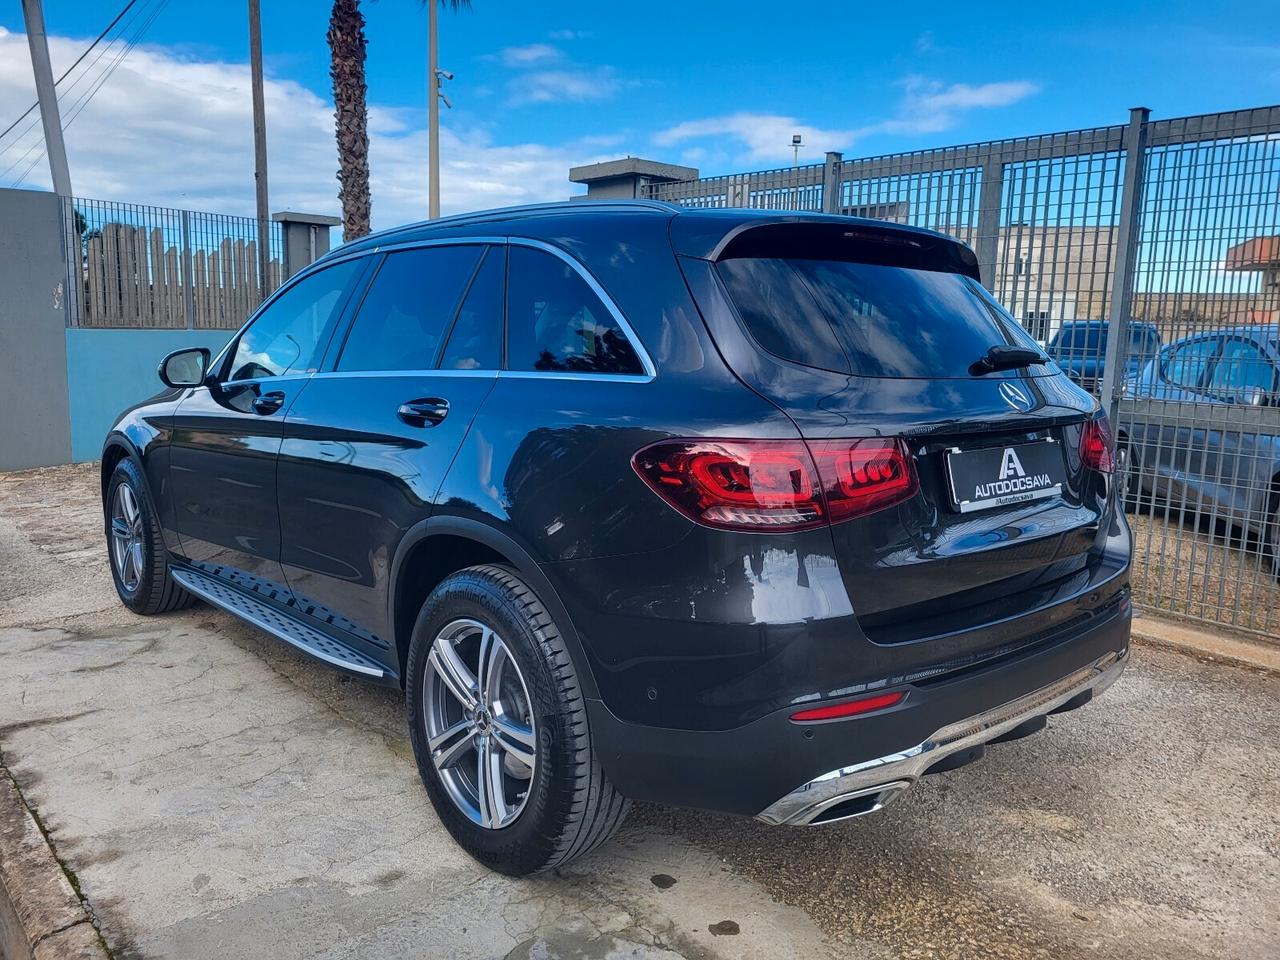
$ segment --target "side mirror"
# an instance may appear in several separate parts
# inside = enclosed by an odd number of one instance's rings
[[[158,374],[163,383],[174,388],[199,386],[204,383],[206,374],[211,358],[211,352],[208,348],[198,347],[179,350],[169,354],[161,362],[158,369]]]

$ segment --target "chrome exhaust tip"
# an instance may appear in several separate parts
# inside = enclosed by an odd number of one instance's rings
[[[912,783],[905,781],[897,781],[836,796],[819,802],[799,811],[786,821],[786,825],[805,826],[819,826],[860,817],[879,811],[909,788]]]

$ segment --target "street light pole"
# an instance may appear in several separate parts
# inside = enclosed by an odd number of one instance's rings
[[[440,216],[439,171],[439,87],[440,79],[438,59],[438,30],[439,0],[427,0],[429,22],[428,27],[428,84],[429,158],[429,218],[434,219]]]
[[[264,299],[271,291],[269,272],[270,258],[269,240],[267,155],[260,5],[260,0],[248,0],[249,36],[255,165],[255,178],[258,248],[258,264],[261,294]]]
[[[72,193],[66,152],[51,66],[41,0],[22,0],[25,23],[44,135],[54,192],[61,196],[70,197]]]

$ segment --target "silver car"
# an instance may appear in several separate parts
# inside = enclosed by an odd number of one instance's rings
[[[1250,535],[1266,551],[1273,571],[1280,578],[1280,326],[1258,326],[1222,329],[1190,336],[1169,344],[1134,377],[1126,382],[1118,430],[1117,465],[1130,508],[1160,502],[1222,521]]]

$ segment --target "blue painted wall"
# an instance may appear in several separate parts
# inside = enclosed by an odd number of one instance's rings
[[[66,328],[67,375],[72,460],[79,461],[98,459],[105,435],[121,410],[164,389],[156,373],[160,360],[168,353],[181,348],[204,346],[216,354],[235,331],[206,330],[108,329]]]

